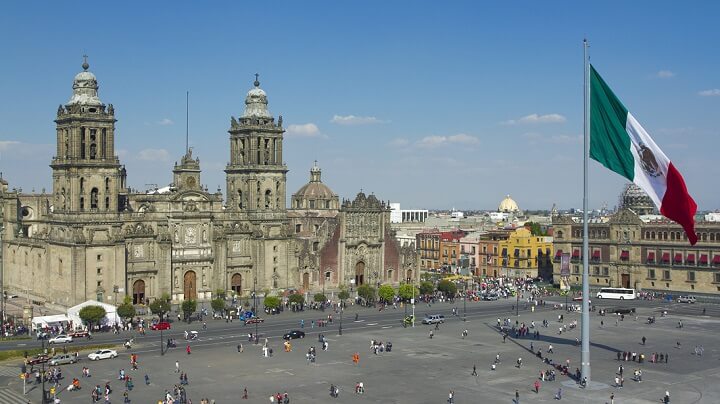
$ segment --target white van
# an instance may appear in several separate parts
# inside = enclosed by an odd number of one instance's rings
[[[443,323],[444,321],[444,315],[427,315],[423,318],[422,323],[425,324],[430,324]]]

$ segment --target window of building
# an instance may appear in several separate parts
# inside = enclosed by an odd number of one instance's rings
[[[311,200],[310,199],[309,204],[310,209],[314,209],[315,207],[315,200]]]
[[[663,280],[670,280],[671,278],[671,274],[670,270],[664,270],[663,273]]]
[[[695,271],[688,271],[687,274],[687,281],[691,282],[695,282]]]
[[[317,252],[319,248],[319,242],[315,241],[314,243],[313,241],[312,250],[315,252]]]
[[[314,231],[317,232],[318,232],[319,228],[319,226],[320,225],[316,224],[312,227],[314,227]]]
[[[97,276],[102,276],[102,268],[97,268],[96,270]]]
[[[62,259],[58,259],[58,273],[61,277],[62,276],[63,270],[63,263]]]
[[[578,265],[574,265],[573,268],[573,273],[578,274],[580,272],[579,267]]]
[[[102,261],[102,254],[97,254],[96,259],[98,261]]]
[[[98,281],[97,282],[97,288],[102,288],[102,281],[100,280]]]
[[[598,276],[599,276],[600,272],[600,268],[598,267],[593,267],[593,275]]]
[[[603,272],[603,276],[609,276],[609,268],[607,267],[603,267],[602,274]]]
[[[295,231],[296,233],[300,233],[302,230],[302,224],[296,224],[295,227]]]
[[[655,279],[656,277],[655,269],[648,269],[648,278],[651,279]]]
[[[716,283],[720,283],[720,273],[715,273],[714,276],[714,282]]]

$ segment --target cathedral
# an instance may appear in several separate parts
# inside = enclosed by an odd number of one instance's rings
[[[56,111],[56,154],[51,160],[53,191],[28,194],[9,188],[8,182],[0,177],[0,218],[2,222],[2,278],[4,289],[31,296],[51,307],[69,307],[90,299],[117,304],[127,294],[135,304],[144,304],[167,293],[175,303],[189,299],[208,300],[219,289],[238,296],[267,293],[278,294],[292,290],[302,292],[410,281],[419,279],[415,250],[400,247],[389,225],[389,204],[360,192],[355,199],[342,201],[320,179],[320,167],[312,166],[310,182],[293,195],[290,208],[286,207],[286,178],[288,169],[283,160],[283,136],[282,115],[277,120],[269,113],[267,96],[257,78],[246,96],[244,112],[237,118],[231,116],[229,132],[230,154],[226,169],[226,196],[202,186],[200,161],[189,148],[173,167],[172,185],[143,193],[128,188],[126,170],[115,154],[115,112],[112,104],[105,104],[99,99],[97,81],[86,60],[73,82],[71,99]]]

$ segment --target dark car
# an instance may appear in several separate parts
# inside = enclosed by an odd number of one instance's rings
[[[87,337],[91,334],[86,330],[80,330],[72,332],[69,335],[74,338],[82,338]]]
[[[635,313],[635,308],[618,307],[610,310],[609,311],[616,314],[628,314]]]
[[[283,335],[283,339],[286,340],[294,339],[303,338],[305,337],[305,333],[302,331],[297,330],[293,330]]]
[[[28,365],[33,365],[45,363],[49,361],[49,357],[47,355],[41,354],[28,359],[27,362]]]
[[[245,320],[245,324],[247,325],[248,324],[263,323],[264,321],[265,320],[259,317],[253,317]]]

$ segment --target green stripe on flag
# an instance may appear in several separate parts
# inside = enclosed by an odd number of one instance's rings
[[[590,89],[591,93],[590,110],[590,157],[599,162],[609,169],[633,181],[634,177],[634,158],[631,152],[631,141],[626,129],[628,111],[593,67],[590,65]]]

